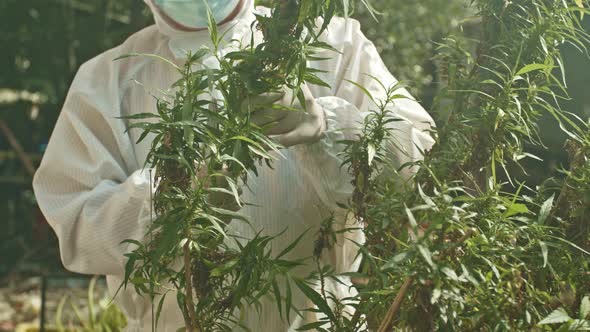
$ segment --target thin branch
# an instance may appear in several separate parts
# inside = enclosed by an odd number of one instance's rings
[[[414,281],[414,277],[408,277],[404,282],[399,291],[388,311],[377,332],[388,332],[392,324],[394,318],[396,314],[399,310],[403,301],[406,296],[406,294]]]
[[[12,147],[15,151],[30,176],[34,176],[36,169],[33,163],[20,144],[10,128],[5,124],[4,120],[0,119],[0,129],[4,134]]]
[[[548,225],[552,225],[556,217],[566,218],[570,211],[570,188],[569,190],[570,182],[570,175],[564,181],[558,197],[550,214],[547,219]],[[571,175],[579,168],[583,167],[585,156],[580,145],[576,142],[572,140],[568,140],[563,148],[568,152],[568,158],[570,163],[569,170]]]
[[[186,305],[189,317],[189,320],[185,322],[186,327],[187,331],[191,332],[195,331],[194,325],[192,324],[196,323],[196,319],[194,309],[192,282],[190,258],[190,251],[189,246],[191,241],[187,239],[186,243],[183,247],[184,253],[184,269],[187,293],[185,296],[185,305]]]
[[[413,283],[414,279],[413,277],[408,277],[401,286],[400,290],[390,307],[377,332],[385,332],[389,330],[396,314],[399,310],[407,292]],[[468,229],[463,236],[456,241],[458,245],[462,244],[478,232],[474,229]],[[441,254],[446,255],[455,248],[453,247],[443,250]]]

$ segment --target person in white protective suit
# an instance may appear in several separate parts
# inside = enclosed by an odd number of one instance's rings
[[[73,82],[42,161],[32,183],[40,208],[58,236],[61,258],[66,268],[77,273],[105,275],[112,296],[123,280],[126,253],[134,248],[120,243],[126,239],[143,240],[150,220],[151,195],[154,191],[152,172],[142,167],[150,148],[149,139],[136,145],[141,129],[125,133],[128,122],[119,117],[155,111],[158,92],[169,88],[180,76],[168,64],[145,57],[135,57],[112,61],[119,56],[133,52],[156,54],[182,65],[187,51],[211,45],[201,0],[144,0],[154,15],[156,23],[132,35],[121,45],[105,52],[82,65]],[[244,206],[239,212],[249,217],[256,229],[272,236],[288,229],[273,245],[273,252],[278,253],[307,229],[312,229],[291,254],[290,259],[312,256],[315,234],[321,222],[333,211],[338,221],[345,219],[345,212],[336,203],[346,202],[352,193],[351,177],[345,167],[340,168],[342,146],[335,141],[356,138],[363,119],[377,108],[362,91],[345,80],[352,80],[364,86],[377,98],[384,97],[384,90],[369,75],[378,78],[386,87],[397,82],[388,71],[374,46],[362,33],[355,19],[334,18],[321,39],[341,52],[326,51],[319,55],[330,60],[310,61],[309,66],[325,70],[319,76],[332,87],[306,86],[307,112],[302,116],[285,116],[281,113],[265,112],[276,124],[267,133],[286,146],[271,167],[261,166],[258,177],[249,173],[248,186],[242,194],[243,200],[253,204]],[[395,166],[422,158],[422,151],[430,149],[434,142],[430,135],[433,120],[405,89],[399,89],[409,99],[396,99],[390,110],[403,121],[390,122],[394,134],[385,146]],[[253,0],[208,0],[222,32],[231,29],[225,36],[230,50],[232,40],[250,41],[255,13],[270,15],[268,8],[254,7]],[[253,331],[293,331],[299,326],[316,320],[315,313],[291,314],[291,321],[281,320],[272,299],[263,300],[262,310],[246,307],[242,322]],[[151,331],[152,305],[148,297],[139,297],[131,286],[117,294],[115,301],[128,317],[127,331]],[[364,242],[362,230],[341,234],[336,246],[323,254],[322,260],[340,272],[356,271],[359,266],[358,247],[351,241]],[[176,304],[176,296],[168,295],[156,331],[174,331],[183,325],[182,315]],[[342,297],[354,296],[355,291],[349,278],[342,276],[343,285],[327,279],[326,289]],[[251,227],[235,220],[230,225],[231,232],[247,237],[255,234]],[[293,305],[301,309],[314,307],[304,295],[293,289]],[[314,263],[296,272],[303,277],[314,269]],[[400,173],[405,179],[412,175],[415,169],[407,168]],[[256,40],[261,41],[260,32],[254,31]],[[213,63],[212,56],[204,62]]]

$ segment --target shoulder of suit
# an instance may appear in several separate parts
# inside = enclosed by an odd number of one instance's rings
[[[360,22],[356,19],[349,17],[347,18],[339,16],[335,16],[337,17],[332,18],[328,27],[329,30],[333,30],[341,32],[350,33],[355,33],[360,32],[360,28],[361,26]]]
[[[130,74],[146,63],[145,59],[141,57],[130,57],[119,59],[118,58],[132,53],[159,54],[167,47],[167,38],[161,34],[159,32],[155,25],[151,25],[131,35],[121,44],[102,53],[87,61],[81,65],[75,79],[96,80],[101,80],[106,82],[121,81],[128,79]]]
[[[352,18],[334,17],[331,21],[326,30],[320,38],[321,41],[325,42],[341,52],[344,55],[355,50],[362,49],[369,41],[361,30],[361,25],[359,21]],[[323,21],[320,19],[317,24],[318,28],[322,25]]]

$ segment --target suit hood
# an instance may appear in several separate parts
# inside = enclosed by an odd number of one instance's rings
[[[170,49],[176,57],[183,57],[189,49],[193,51],[204,45],[210,45],[210,37],[207,29],[196,31],[187,31],[181,30],[171,25],[168,19],[165,18],[160,10],[153,0],[144,0],[150,9],[154,17],[157,29],[163,35],[167,36],[170,40]],[[254,0],[243,0],[243,4],[239,11],[233,19],[218,26],[219,36],[229,29],[233,30],[226,35],[232,38],[239,37],[239,35],[246,33],[255,18],[254,13]]]

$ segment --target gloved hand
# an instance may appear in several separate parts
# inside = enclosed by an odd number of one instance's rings
[[[326,130],[326,121],[324,112],[321,106],[317,104],[308,86],[304,84],[301,88],[305,98],[306,108],[302,107],[298,99],[294,97],[293,90],[286,88],[280,93],[267,93],[250,99],[249,108],[251,115],[251,121],[255,124],[263,128],[264,133],[285,147],[290,147],[295,145],[313,143],[321,139]],[[279,109],[268,108],[269,104],[281,105]]]

